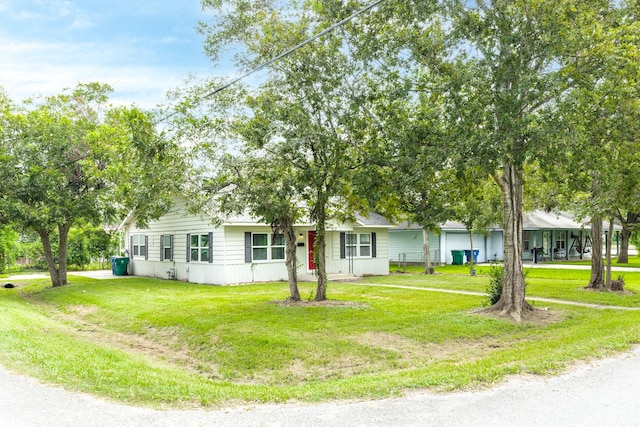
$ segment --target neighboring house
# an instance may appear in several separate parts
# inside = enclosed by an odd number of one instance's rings
[[[537,261],[581,258],[591,251],[590,223],[586,222],[577,222],[572,215],[562,212],[545,212],[540,210],[524,214],[523,223],[523,260],[534,260],[534,248],[538,248]],[[422,229],[418,226],[404,223],[390,230],[389,237],[389,255],[392,262],[402,261],[418,263],[424,262]],[[432,262],[437,263],[451,264],[453,260],[451,250],[469,250],[469,235],[463,224],[448,221],[440,226],[440,234],[429,232],[429,239]],[[478,250],[478,262],[485,262],[503,259],[503,228],[495,227],[489,230],[486,236],[481,234],[473,234],[474,249]],[[616,235],[622,228],[616,225]],[[604,229],[608,228],[608,223],[604,223]]]
[[[158,220],[150,222],[146,228],[137,228],[133,214],[129,215],[120,226],[120,231],[125,233],[126,250],[130,257],[129,274],[160,278],[173,278],[184,281],[211,284],[227,284],[287,280],[287,270],[284,262],[285,252],[284,236],[272,233],[271,227],[248,216],[231,217],[218,226],[212,224],[212,216],[188,214],[183,203],[177,202],[170,211]],[[388,230],[393,227],[382,217],[373,213],[367,218],[359,216],[355,222],[344,223],[328,222],[326,238],[327,273],[358,276],[371,275],[387,275],[389,271],[388,248]],[[302,276],[315,273],[313,250],[316,233],[313,224],[298,224],[294,227],[297,235],[298,274]]]
[[[415,224],[409,224],[405,222],[390,230],[389,235],[389,255],[391,262],[424,263],[424,243],[422,228]],[[451,264],[453,260],[451,250],[469,250],[470,244],[469,234],[463,224],[451,221],[447,221],[439,226],[439,233],[429,232],[430,262],[436,264]],[[474,249],[478,250],[478,262],[486,262],[490,260],[499,239],[500,254],[502,250],[501,236],[494,238],[493,233],[488,237],[482,234],[473,233],[473,240]]]

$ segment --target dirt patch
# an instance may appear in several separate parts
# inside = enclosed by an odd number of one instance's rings
[[[284,307],[342,307],[363,308],[367,308],[368,306],[366,303],[351,301],[330,300],[320,301],[307,300],[299,301],[295,301],[289,299],[282,301],[272,301],[268,304],[275,304]]]
[[[565,317],[565,313],[561,311],[536,308],[535,307],[529,310],[524,310],[522,314],[522,323],[531,324],[538,326],[542,326],[554,324],[563,321]],[[480,309],[476,309],[469,312],[469,314],[489,317],[512,322],[517,323],[510,315],[505,315],[497,311],[485,308]]]
[[[110,347],[147,356],[177,366],[188,371],[214,379],[221,378],[216,365],[204,362],[191,355],[191,351],[185,343],[181,343],[179,338],[180,334],[175,328],[156,328],[150,327],[146,328],[144,334],[123,333],[104,328],[84,318],[98,312],[98,307],[92,306],[75,305],[70,307],[70,312],[64,313],[60,312],[56,313],[58,317],[68,323],[75,329],[75,333],[88,341],[101,344]],[[210,341],[214,343],[219,339],[213,336]]]

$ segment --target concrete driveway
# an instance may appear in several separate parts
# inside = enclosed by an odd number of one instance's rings
[[[631,352],[615,357],[581,365],[560,376],[550,378],[518,377],[494,388],[475,392],[459,392],[446,394],[416,393],[400,398],[358,402],[335,402],[316,404],[261,405],[229,408],[220,410],[166,411],[126,406],[106,401],[84,394],[71,392],[39,383],[33,379],[11,373],[0,367],[0,426],[25,427],[64,427],[87,426],[101,427],[144,426],[311,426],[519,426],[640,426],[640,346]]]

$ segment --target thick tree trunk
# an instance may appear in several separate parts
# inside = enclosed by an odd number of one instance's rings
[[[504,269],[502,294],[500,299],[490,310],[499,311],[501,315],[508,315],[518,322],[522,321],[522,317],[525,310],[533,309],[525,300],[525,288],[522,257],[523,215],[523,168],[510,164],[505,164],[503,175],[494,177],[501,189],[503,210],[504,244]]]
[[[62,285],[60,281],[59,271],[56,266],[55,259],[53,255],[52,247],[48,231],[42,229],[38,229],[37,232],[40,237],[43,247],[44,254],[47,265],[50,275],[51,282],[53,287],[57,287]]]
[[[612,256],[612,245],[614,226],[614,218],[611,218],[609,223],[608,238],[606,244],[606,282],[605,280],[606,289],[610,291],[611,289],[611,284],[612,276],[611,278]]]
[[[623,227],[620,236],[620,252],[618,256],[617,263],[620,264],[628,264],[628,252],[631,234],[631,231],[627,225],[623,225]]]
[[[425,267],[424,274],[434,274],[434,270],[431,265],[430,254],[430,250],[429,237],[428,230],[423,227],[422,229],[423,241],[423,247],[425,259],[424,260],[424,269]]]
[[[628,263],[628,252],[632,231],[631,233],[631,228],[637,224],[640,217],[640,213],[632,212],[628,212],[625,218],[621,216],[623,215],[619,215],[618,218],[622,224],[622,228],[620,244],[620,251],[618,256],[617,264],[624,264]]]
[[[604,286],[604,265],[602,253],[602,231],[603,223],[601,218],[594,216],[591,221],[592,256],[591,261],[591,276],[587,288],[596,289],[602,289]]]
[[[322,301],[326,300],[327,277],[326,268],[326,259],[325,255],[326,251],[326,225],[325,227],[326,218],[325,203],[319,201],[316,209],[317,213],[316,230],[316,235],[314,251],[314,256],[316,265],[317,285],[316,294],[314,300],[317,301]]]
[[[296,253],[297,249],[297,243],[294,227],[289,222],[283,231],[285,238],[286,249],[285,262],[287,268],[290,293],[290,299],[294,301],[299,301],[301,300],[297,283],[297,257]]]

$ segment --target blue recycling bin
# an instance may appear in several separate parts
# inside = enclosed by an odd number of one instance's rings
[[[112,275],[116,275],[116,269],[115,260],[115,256],[112,256],[110,259],[111,264],[112,268]]]
[[[477,264],[478,261],[479,249],[474,249],[473,252],[473,260],[474,264]],[[466,262],[470,262],[471,254],[471,250],[464,250],[466,261]]]

